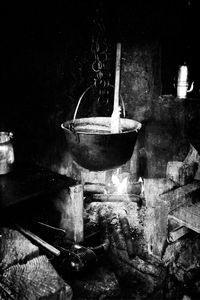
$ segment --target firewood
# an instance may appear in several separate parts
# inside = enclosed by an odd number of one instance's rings
[[[164,269],[160,266],[161,267],[157,267],[152,264],[149,263],[145,261],[139,257],[137,256],[129,262],[131,266],[135,268],[139,271],[143,273],[148,274],[153,276],[158,277],[162,274],[164,273]]]
[[[116,194],[94,194],[93,193],[92,198],[94,201],[107,202],[131,202],[142,203],[143,199],[139,196],[134,194],[124,194],[120,195]]]
[[[106,186],[103,184],[94,184],[90,183],[92,184],[85,184],[83,188],[84,192],[87,193],[97,193],[104,194],[106,190]]]
[[[116,247],[121,250],[125,250],[127,253],[127,247],[124,235],[123,234],[122,230],[118,216],[114,217],[111,217],[108,223],[108,231],[112,236],[114,240]]]
[[[130,258],[135,256],[135,252],[133,244],[133,240],[131,235],[130,228],[128,221],[126,217],[119,217],[120,222],[124,237],[126,242],[127,250],[128,254]]]
[[[135,257],[131,259],[127,254],[127,251],[124,251],[123,247],[120,247],[119,243],[120,239],[116,240],[116,236],[112,236],[111,241],[111,246],[110,257],[114,258],[112,259],[117,259],[123,262],[125,265],[130,266],[134,269],[142,273],[143,274],[148,274],[155,277],[159,277],[162,273],[164,276],[164,269],[161,265],[159,266],[152,264],[142,259],[138,256],[135,256]]]

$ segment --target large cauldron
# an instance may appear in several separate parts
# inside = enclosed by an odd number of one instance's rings
[[[68,144],[72,155],[75,161],[81,166],[92,171],[96,171],[105,170],[118,167],[127,162],[131,158],[137,138],[138,131],[141,127],[141,123],[131,119],[121,118],[121,133],[110,133],[110,127],[111,117],[93,117],[91,118],[83,118],[67,121],[61,125],[65,133]]]

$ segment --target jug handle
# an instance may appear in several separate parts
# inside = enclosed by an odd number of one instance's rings
[[[191,88],[187,90],[188,93],[192,91],[194,87],[194,82],[192,82],[190,87]]]

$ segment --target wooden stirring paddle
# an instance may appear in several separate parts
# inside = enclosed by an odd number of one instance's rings
[[[120,78],[120,70],[121,64],[120,66],[121,56],[121,43],[117,43],[116,54],[116,60],[115,75],[115,79],[114,96],[114,100],[113,111],[111,117],[111,133],[118,133],[121,131],[120,124],[120,115],[119,96]]]

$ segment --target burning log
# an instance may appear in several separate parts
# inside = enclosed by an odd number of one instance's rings
[[[119,184],[115,184],[118,186],[116,187],[114,184],[109,184],[109,185],[98,183],[88,183],[84,184],[84,192],[89,193],[108,194],[130,194],[139,196],[141,193],[142,187],[142,183],[140,182],[135,182],[127,183],[126,189],[125,187],[124,190],[128,190],[126,192],[118,193],[116,193],[116,191],[117,187],[119,187],[120,183],[119,181]],[[127,179],[128,181],[128,176]]]
[[[104,194],[106,190],[106,186],[104,184],[90,183],[91,184],[87,183],[89,184],[85,184],[83,188],[83,191],[86,193],[97,193]]]
[[[132,260],[130,260],[129,264],[139,271],[143,273],[151,275],[155,277],[159,277],[161,274],[164,275],[163,269],[160,265],[160,268],[149,263],[137,256]]]
[[[151,293],[160,286],[165,278],[165,270],[162,265],[157,266],[150,263],[144,260],[137,256],[131,259],[127,254],[127,251],[123,249],[123,245],[118,243],[124,239],[115,237],[120,233],[116,232],[110,237],[111,241],[111,245],[109,254],[109,258],[114,266],[116,272],[121,279],[126,278],[126,284],[131,284],[132,288],[135,284],[136,289],[139,284],[143,291],[147,291],[147,293]]]
[[[123,232],[126,243],[127,249],[128,254],[130,258],[135,256],[135,251],[133,245],[133,239],[131,235],[130,228],[128,221],[126,217],[121,217],[119,218],[121,227]]]
[[[144,200],[140,196],[133,194],[124,194],[120,195],[116,194],[94,194],[92,195],[92,199],[93,201],[102,202],[134,202],[140,204],[142,204]]]
[[[140,220],[138,217],[138,208],[137,203],[124,201],[116,202],[93,202],[88,205],[88,209],[90,217],[91,224],[100,224],[107,228],[108,237],[110,241],[109,248],[107,252],[109,264],[111,263],[116,273],[120,279],[125,280],[126,284],[131,286],[131,290],[135,288],[137,291],[138,286],[142,287],[142,290],[151,293],[158,288],[158,285],[162,284],[165,278],[165,269],[160,261],[155,258],[151,259],[145,257],[140,254],[144,254],[139,247],[144,245],[140,245],[142,233],[140,231]]]
[[[125,240],[125,236],[124,235],[121,227],[120,224],[119,218],[116,216],[114,216],[110,221],[108,225],[108,231],[114,240],[114,244],[115,243],[117,248],[119,249],[127,252],[127,245]]]
[[[111,254],[114,247],[115,248],[114,252],[116,252],[116,254],[117,258],[121,260],[125,263],[131,266],[141,272],[147,274],[157,277],[159,277],[161,271],[160,270],[157,266],[143,260],[136,255],[136,251],[134,250],[133,241],[131,237],[130,231],[126,229],[128,228],[127,220],[125,221],[126,218],[122,217],[118,219],[116,218],[115,218],[111,221],[109,226],[110,228],[110,233],[112,234],[111,243]],[[122,222],[124,224],[121,226]]]

